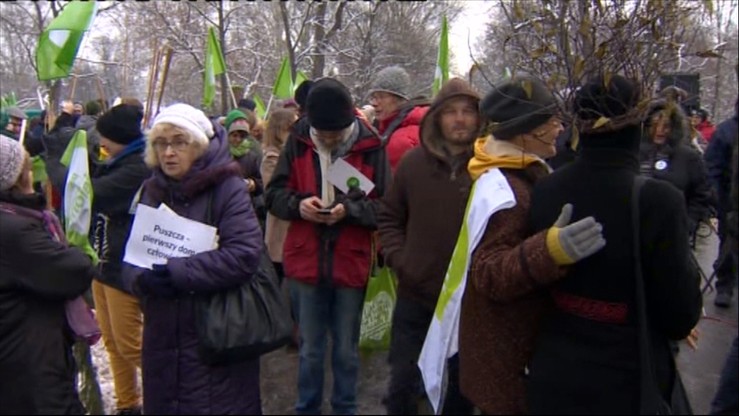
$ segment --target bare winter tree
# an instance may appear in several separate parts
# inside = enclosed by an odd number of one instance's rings
[[[85,40],[73,72],[77,77],[75,94],[82,100],[99,94],[100,88],[108,100],[125,95],[145,100],[155,51],[165,43],[174,50],[162,104],[178,101],[199,105],[202,99],[204,53],[208,26],[214,26],[221,42],[231,83],[238,98],[258,93],[267,100],[283,57],[290,57],[293,75],[299,70],[314,78],[333,75],[347,84],[358,99],[363,100],[374,74],[387,65],[401,65],[412,75],[414,94],[428,94],[433,78],[441,19],[445,15],[453,25],[462,5],[456,1],[416,2],[274,2],[269,4],[252,2],[209,2],[200,0],[187,2],[130,2],[112,3],[99,16]],[[29,100],[35,97],[38,83],[29,68],[33,68],[36,43],[41,31],[58,12],[56,2],[19,2],[0,4],[0,42],[4,47],[0,49],[3,89],[14,90],[18,96]],[[231,104],[224,77],[216,99],[220,101],[219,112],[226,112]],[[58,82],[60,88],[70,89],[73,81],[72,77]]]
[[[482,44],[481,75],[476,77],[479,86],[482,75],[487,75],[484,84],[497,81],[505,73],[528,72],[546,81],[550,88],[566,103],[575,89],[587,79],[600,74],[607,79],[614,74],[621,74],[640,80],[644,91],[652,93],[661,74],[677,72],[698,72],[705,74],[704,80],[712,79],[717,60],[727,59],[717,49],[717,32],[707,22],[719,20],[726,24],[730,19],[717,17],[712,2],[642,0],[632,1],[623,0],[570,2],[565,0],[550,0],[539,2],[516,0],[500,0],[498,9],[488,25]],[[736,43],[729,45],[722,48],[736,50]],[[703,88],[704,95],[711,88]],[[705,99],[710,103],[716,99]]]

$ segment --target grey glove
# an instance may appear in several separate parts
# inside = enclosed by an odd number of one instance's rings
[[[557,264],[562,265],[573,264],[595,253],[605,247],[606,242],[602,234],[602,225],[591,216],[570,224],[573,208],[572,204],[565,204],[558,219],[549,231],[547,235],[547,246],[552,256]]]

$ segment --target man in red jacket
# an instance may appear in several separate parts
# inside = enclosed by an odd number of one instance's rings
[[[715,132],[716,128],[710,121],[708,112],[704,109],[697,109],[692,111],[691,116],[691,123],[694,128],[700,133],[703,139],[706,143],[710,142],[714,132]]]
[[[332,366],[334,384],[331,402],[333,414],[355,414],[357,378],[359,366],[358,342],[365,287],[369,276],[372,260],[372,236],[376,226],[376,211],[379,197],[383,196],[390,176],[385,152],[379,136],[356,114],[348,88],[332,78],[324,78],[312,84],[305,106],[307,116],[298,120],[292,129],[267,188],[266,206],[275,217],[291,222],[284,243],[283,265],[300,331],[300,339],[297,414],[321,414],[324,379],[324,360],[328,331],[333,341]]]
[[[402,156],[409,150],[419,145],[419,129],[421,121],[428,110],[429,103],[424,100],[410,100],[410,79],[408,74],[402,67],[392,66],[379,71],[376,75],[370,90],[370,103],[375,109],[376,126],[385,145],[392,171],[394,172]]]

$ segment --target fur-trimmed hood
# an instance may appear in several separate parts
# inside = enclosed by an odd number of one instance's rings
[[[652,140],[650,134],[652,119],[655,113],[662,111],[669,116],[670,132],[666,143],[670,148],[674,148],[682,144],[689,144],[691,136],[689,121],[688,117],[678,103],[664,100],[654,100],[649,107],[643,124],[642,145],[652,145]]]

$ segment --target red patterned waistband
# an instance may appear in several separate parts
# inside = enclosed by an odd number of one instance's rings
[[[625,303],[615,303],[577,296],[569,293],[555,290],[552,294],[556,305],[560,310],[579,317],[599,322],[615,324],[625,324],[627,321],[628,307]]]

